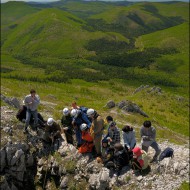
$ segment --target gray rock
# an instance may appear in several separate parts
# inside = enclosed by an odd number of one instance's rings
[[[4,131],[10,135],[12,135],[12,127],[4,127],[3,130]]]
[[[65,189],[68,185],[69,180],[67,176],[65,177],[63,177],[62,181],[61,179],[60,187],[61,189]]]
[[[152,93],[156,93],[161,94],[162,92],[161,88],[159,87],[153,86],[155,87],[153,87],[147,92]]]
[[[6,147],[7,161],[8,165],[11,165],[11,161],[13,157],[14,156],[16,151],[17,151],[16,147],[12,147],[8,146],[10,147]]]
[[[16,98],[11,98],[10,101],[13,106],[18,109],[21,107],[20,104],[19,100]]]
[[[3,149],[1,149],[0,152],[0,162],[1,160],[0,164],[1,163],[0,165],[1,173],[6,165],[6,151]]]
[[[20,104],[19,100],[18,99],[14,97],[15,98],[9,98],[1,94],[1,100],[2,100],[6,103],[18,109],[21,107]]]
[[[109,174],[109,170],[106,168],[102,168],[102,169],[99,174],[94,174],[90,175],[89,182],[91,188],[93,189],[104,190],[108,188],[109,186],[110,179]]]
[[[118,103],[117,106],[121,109],[126,105],[126,101],[122,101]]]
[[[109,182],[110,180],[109,173],[109,169],[106,168],[102,168],[101,172],[100,173],[100,179],[99,177],[100,182],[104,183],[105,182]]]
[[[18,190],[18,189],[12,182],[11,189],[12,190]]]
[[[106,107],[110,109],[111,108],[115,107],[115,102],[111,100],[107,102]]]
[[[128,100],[126,101],[122,101],[117,104],[118,107],[123,110],[129,112],[138,113],[144,116],[144,117],[148,117],[148,115],[143,111],[142,111],[138,105]]]
[[[140,182],[143,178],[141,175],[137,177],[137,181]]]
[[[27,155],[26,166],[29,167],[33,166],[34,162],[34,159],[32,155],[30,154],[31,155]]]
[[[10,188],[8,183],[6,179],[4,179],[2,183],[1,181],[0,188],[2,190],[11,190],[11,188]]]
[[[94,189],[98,189],[96,188],[99,184],[99,175],[97,174],[92,174],[92,176],[91,174],[88,182],[91,188]]]
[[[136,89],[134,89],[136,90],[132,93],[135,94],[139,92],[146,87],[143,86],[145,85],[142,85]]]

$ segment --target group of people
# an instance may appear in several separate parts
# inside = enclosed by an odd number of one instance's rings
[[[121,135],[120,130],[114,120],[111,116],[107,116],[105,120],[99,115],[97,111],[91,108],[87,108],[82,106],[77,106],[76,102],[73,102],[71,108],[67,108],[67,107],[63,109],[63,113],[60,126],[53,118],[49,118],[45,122],[43,118],[39,118],[39,113],[37,112],[37,108],[40,102],[40,99],[35,90],[31,89],[30,94],[25,97],[24,102],[26,110],[26,114],[25,123],[24,133],[28,133],[28,127],[31,121],[31,116],[33,116],[34,126],[41,126],[44,128],[44,132],[43,139],[48,142],[53,143],[57,139],[62,138],[62,133],[64,133],[68,143],[74,144],[76,137],[76,146],[80,153],[91,153],[96,157],[97,161],[103,163],[105,167],[115,170],[115,175],[119,175],[122,168],[130,164],[134,172],[139,171],[146,170],[149,166],[148,158],[147,156],[148,148],[151,146],[155,151],[154,156],[150,162],[156,161],[161,151],[160,148],[155,139],[156,137],[156,129],[152,126],[150,121],[145,121],[142,126],[140,130],[141,142],[142,148],[136,146],[135,130],[130,126],[126,125],[122,128],[123,142],[121,142]]]

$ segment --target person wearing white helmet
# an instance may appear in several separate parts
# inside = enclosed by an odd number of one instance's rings
[[[84,123],[80,125],[80,129],[82,133],[82,137],[83,143],[79,148],[78,150],[80,154],[81,153],[92,152],[94,146],[93,141],[93,139],[91,135],[90,134],[88,126],[86,123]]]
[[[104,127],[104,120],[102,118],[94,109],[91,108],[87,110],[87,114],[92,120],[92,125],[90,131],[92,136],[94,140],[94,143],[97,156],[101,156],[101,143]]]
[[[73,132],[72,121],[72,117],[69,109],[68,108],[64,108],[63,111],[63,115],[61,119],[61,123],[66,137],[67,142],[71,144],[73,144]]]
[[[53,142],[52,143],[56,140],[55,139],[61,138],[61,129],[59,125],[60,124],[57,124],[53,118],[48,118],[45,129],[45,136],[44,134],[45,138],[43,139],[49,142]]]
[[[88,118],[86,114],[80,110],[76,109],[72,109],[71,112],[72,120],[72,124],[75,130],[77,142],[77,147],[80,147],[82,143],[82,136],[81,132],[80,127],[81,124],[86,123],[89,129],[91,127],[91,123]]]

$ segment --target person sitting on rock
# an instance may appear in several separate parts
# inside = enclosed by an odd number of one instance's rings
[[[123,167],[128,165],[129,163],[129,157],[127,152],[124,147],[119,143],[117,143],[113,146],[115,147],[110,147],[110,150],[113,150],[111,159],[107,162],[106,161],[105,167],[107,167],[109,169],[113,170],[115,172],[114,176],[119,176],[121,171]]]
[[[124,144],[124,148],[125,146],[126,150],[130,151],[135,147],[136,143],[135,132],[132,127],[131,127],[127,125],[122,128],[122,129]]]
[[[117,127],[115,122],[114,121],[110,122],[107,135],[103,138],[107,138],[109,141],[111,146],[113,146],[117,143],[120,143],[120,131],[118,127]]]
[[[131,164],[133,171],[133,173],[140,172],[149,168],[149,166],[147,154],[144,150],[142,150],[138,147],[136,147],[132,150],[133,154],[133,159],[131,160]]]
[[[78,151],[79,153],[83,153],[92,152],[94,146],[93,141],[93,139],[91,135],[90,134],[89,129],[87,125],[88,124],[83,123],[82,125],[81,123],[80,129],[82,132],[82,136],[83,144],[79,147]]]
[[[70,110],[68,108],[64,108],[63,111],[63,115],[61,121],[61,125],[62,123],[63,128],[66,138],[67,142],[71,144],[73,144],[73,132],[72,121],[72,117],[70,113]]]
[[[148,151],[149,146],[151,146],[155,151],[155,153],[152,160],[149,162],[151,163],[155,161],[157,161],[158,155],[160,154],[161,150],[155,139],[156,137],[156,130],[152,125],[151,127],[151,122],[149,121],[145,121],[143,124],[143,125],[140,130],[141,140],[142,146],[142,150],[146,151],[147,153]]]
[[[89,129],[91,127],[91,123],[88,118],[86,114],[80,110],[76,109],[72,109],[71,112],[72,120],[72,124],[74,128],[76,134],[77,146],[78,147],[80,147],[82,143],[82,137],[80,127],[81,124],[86,123]]]
[[[113,161],[114,149],[112,146],[111,148],[108,141],[105,137],[102,141],[102,152],[101,150],[102,154],[102,161],[105,167],[107,167],[107,163],[111,161]]]
[[[116,176],[120,175],[120,172],[123,167],[128,165],[129,163],[129,156],[127,152],[123,146],[121,145],[123,144],[117,143],[114,146],[114,161],[115,169],[116,173],[115,174]]]
[[[61,133],[61,126],[60,128],[59,124],[57,124],[53,118],[48,118],[45,129],[44,140],[53,144],[54,143],[56,139],[61,138],[62,138]]]

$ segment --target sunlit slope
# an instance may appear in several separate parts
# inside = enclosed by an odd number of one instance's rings
[[[91,39],[106,37],[111,40],[115,40],[113,36],[117,36],[117,40],[128,40],[120,34],[113,33],[93,32],[86,31],[83,27],[85,25],[85,21],[67,12],[61,10],[55,9],[45,9],[41,11],[26,18],[23,22],[18,25],[5,42],[3,46],[3,50],[7,50],[16,54],[24,54],[38,56],[51,56],[59,58],[64,57],[79,57],[88,56],[94,53],[87,51],[84,46],[90,38]]]
[[[166,55],[156,61],[155,66],[164,71],[167,71],[167,69],[171,72],[177,71],[178,72],[184,74],[189,74],[189,25],[186,21],[186,23],[167,29],[159,31],[149,34],[138,37],[136,41],[136,47],[140,48],[142,50],[145,48],[152,48],[156,47],[161,48],[173,48],[177,50],[177,53],[170,55]]]
[[[137,36],[143,34],[150,33],[159,30],[171,27],[182,23],[188,20],[189,10],[188,3],[184,3],[180,2],[169,4],[171,3],[154,3],[147,2],[143,3],[139,3],[129,6],[117,6],[102,13],[91,16],[89,23],[91,25],[95,28],[101,29],[106,31],[109,30],[114,30],[123,34],[127,36]]]

